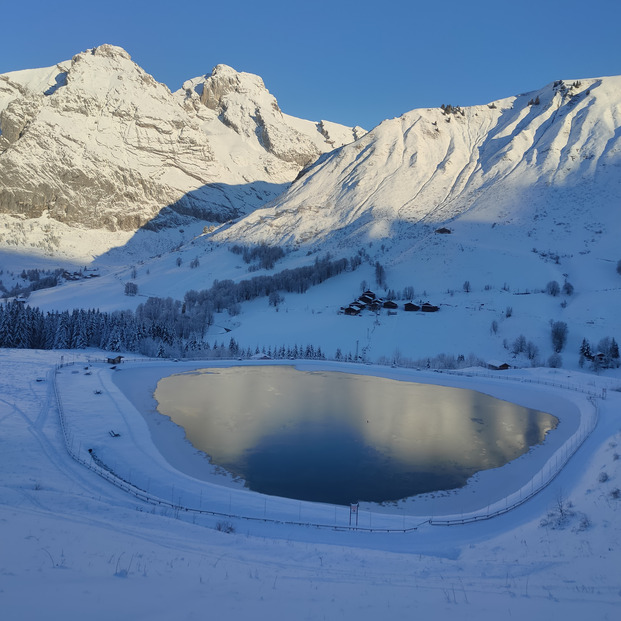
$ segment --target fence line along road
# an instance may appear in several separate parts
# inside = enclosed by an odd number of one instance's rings
[[[468,513],[427,518],[413,526],[400,528],[388,528],[345,525],[279,519],[275,518],[243,515],[238,512],[221,512],[187,506],[169,501],[151,494],[118,475],[89,451],[86,458],[82,456],[82,446],[76,451],[73,445],[73,439],[68,428],[56,377],[61,366],[72,366],[73,362],[58,365],[51,373],[54,391],[65,447],[71,458],[117,487],[144,502],[173,510],[177,516],[184,514],[210,516],[225,519],[238,519],[286,525],[311,527],[342,531],[390,532],[401,533],[413,532],[421,525],[446,526],[466,524],[490,519],[505,514],[522,505],[548,486],[589,436],[597,424],[598,412],[596,397],[603,398],[605,394],[574,385],[525,378],[499,377],[493,374],[452,371],[441,371],[444,373],[470,377],[510,380],[545,385],[588,394],[593,405],[593,413],[587,417],[581,416],[580,426],[576,433],[555,452],[540,471],[526,485],[504,499],[480,510]],[[368,512],[370,524],[372,512]]]

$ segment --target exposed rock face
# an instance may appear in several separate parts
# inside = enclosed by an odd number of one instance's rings
[[[76,55],[71,61],[46,69],[14,72],[0,76],[0,213],[28,218],[48,217],[70,225],[131,231],[150,222],[166,205],[181,213],[212,221],[224,221],[248,212],[279,194],[296,176],[302,166],[333,147],[313,123],[284,116],[260,78],[219,64],[211,75],[186,82],[183,90],[173,93],[136,65],[125,50],[107,44]],[[342,127],[343,132],[353,140],[352,131]]]
[[[250,74],[237,72],[228,66],[220,64],[216,66],[210,75],[184,83],[184,89],[189,100],[197,97],[201,104],[214,111],[223,123],[248,140],[257,142],[259,146],[283,161],[303,167],[315,160],[320,154],[335,146],[322,132],[320,127],[306,122],[306,127],[302,126],[304,122],[284,115],[280,109],[275,98],[269,93],[260,77]],[[346,128],[346,134],[337,146],[353,141],[356,137],[353,130]]]

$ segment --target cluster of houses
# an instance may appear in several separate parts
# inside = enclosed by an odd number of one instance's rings
[[[84,271],[79,271],[70,272],[65,269],[61,275],[65,281],[73,281],[82,280],[82,279],[99,277],[99,273]]]
[[[340,312],[346,315],[353,316],[358,315],[364,310],[369,310],[373,312],[378,312],[382,309],[387,309],[388,314],[396,314],[399,306],[394,300],[384,300],[376,296],[374,292],[367,290],[353,302],[346,307],[341,307]],[[403,310],[409,312],[414,312],[418,311],[427,312],[435,312],[439,310],[439,307],[426,302],[419,305],[407,301],[403,306]]]

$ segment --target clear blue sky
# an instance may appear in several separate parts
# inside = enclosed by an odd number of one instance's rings
[[[49,66],[105,42],[125,47],[135,61],[158,80],[176,91],[185,79],[208,73],[218,62],[261,76],[285,113],[313,120],[325,119],[369,129],[383,120],[419,107],[478,104],[536,89],[557,79],[572,79],[621,74],[621,0],[444,0],[440,2],[429,0],[311,0],[300,2],[277,0],[166,0],[25,0],[2,3],[0,33],[0,73],[27,68]]]

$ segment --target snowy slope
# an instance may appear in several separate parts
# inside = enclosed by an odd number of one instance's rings
[[[562,353],[564,367],[578,368],[578,349],[584,337],[596,345],[604,336],[620,339],[621,283],[618,273],[621,190],[619,170],[619,77],[582,81],[579,87],[553,85],[526,95],[446,115],[441,109],[416,111],[384,123],[354,143],[322,157],[270,209],[261,209],[231,225],[224,224],[213,233],[199,234],[184,244],[182,234],[171,231],[169,245],[179,245],[174,253],[147,257],[160,235],[142,231],[123,249],[96,261],[106,274],[97,281],[75,283],[33,294],[30,303],[46,309],[72,309],[85,297],[102,309],[134,308],[149,296],[182,298],[187,290],[209,288],[215,279],[241,280],[310,264],[326,251],[337,257],[363,253],[362,265],[302,294],[285,294],[279,309],[269,306],[266,297],[243,303],[239,316],[218,313],[208,337],[210,341],[234,338],[246,348],[314,343],[329,355],[362,352],[368,361],[407,359],[423,362],[440,354],[507,360],[516,365],[546,364],[553,353],[549,321],[565,321],[569,328],[568,345]],[[442,308],[439,314],[369,313],[353,318],[338,313],[361,293],[362,281],[381,296],[413,287],[415,301],[430,301]],[[231,243],[289,243],[291,250],[271,271],[250,272],[240,256],[227,251]],[[522,335],[539,349],[535,360],[513,352],[513,342]],[[549,282],[572,285],[572,295],[549,296],[544,290]],[[123,295],[123,285],[130,279],[134,267],[140,294],[133,299]],[[375,274],[376,262],[385,269],[385,284],[377,285]]]
[[[556,83],[538,91],[480,106],[465,108],[415,110],[396,119],[388,120],[357,141],[322,158],[267,209],[259,210],[230,229],[224,237],[283,244],[309,245],[332,242],[343,245],[378,240],[390,242],[401,237],[416,238],[429,227],[459,227],[464,224],[482,223],[518,227],[526,234],[536,219],[546,216],[546,210],[554,207],[555,215],[582,227],[593,220],[592,209],[620,198],[619,169],[621,162],[621,97],[621,77],[606,78]],[[609,210],[599,209],[595,218],[603,217]]]

